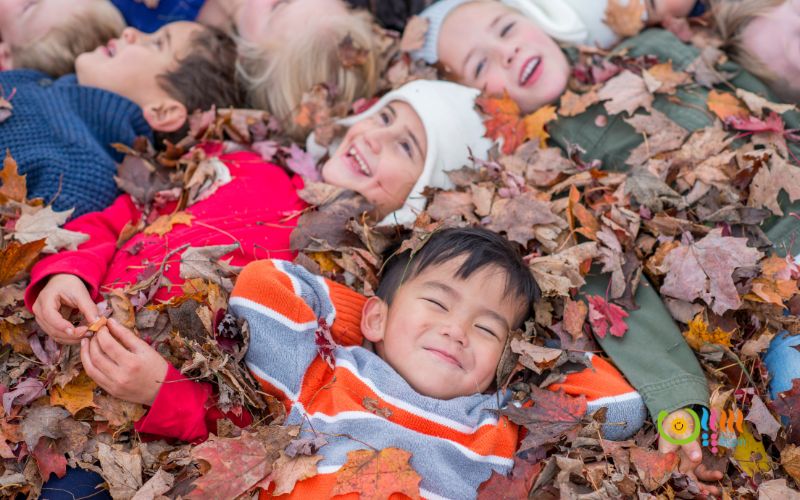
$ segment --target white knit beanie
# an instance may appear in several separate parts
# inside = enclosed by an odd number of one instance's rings
[[[447,17],[454,9],[463,4],[475,0],[439,0],[421,12],[419,16],[429,20],[429,25],[425,37],[425,41],[422,48],[410,53],[411,57],[416,60],[423,60],[429,64],[434,64],[438,62],[438,43],[441,27],[444,21]]]
[[[426,187],[449,189],[454,187],[446,172],[470,165],[469,157],[485,160],[493,142],[486,137],[482,117],[475,107],[475,99],[481,93],[477,90],[446,81],[417,80],[409,83],[385,95],[365,112],[342,120],[338,123],[348,127],[373,115],[392,101],[401,101],[410,105],[418,115],[424,127],[427,145],[427,152],[422,172],[407,198],[404,206],[383,219],[381,225],[401,224],[410,225],[425,207],[425,197],[421,194]],[[307,150],[320,149],[311,134],[307,142]]]

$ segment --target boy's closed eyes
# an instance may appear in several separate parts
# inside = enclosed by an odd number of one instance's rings
[[[378,297],[373,297],[365,304],[362,319],[362,332],[367,339],[375,343],[376,352],[420,394],[440,399],[449,399],[481,393],[491,386],[510,328],[518,326],[528,309],[527,299],[508,290],[508,273],[499,266],[490,264],[474,271],[467,277],[458,277],[467,256],[461,256],[439,264],[433,264],[406,281],[397,289],[389,303]]]

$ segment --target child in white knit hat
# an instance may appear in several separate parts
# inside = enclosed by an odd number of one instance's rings
[[[470,164],[470,157],[485,160],[492,142],[485,137],[485,129],[481,116],[475,107],[475,98],[480,94],[477,90],[449,82],[420,80],[409,83],[385,95],[367,111],[340,121],[347,129],[343,137],[336,140],[329,150],[320,151],[313,134],[307,139],[308,150],[320,157],[327,152],[331,158],[321,167],[321,175],[325,182],[356,191],[363,195],[377,208],[383,224],[410,224],[425,207],[425,199],[421,192],[427,187],[448,189],[453,187],[446,172]]]
[[[557,43],[592,45],[608,48],[620,40],[604,21],[607,0],[441,0],[419,14],[429,21],[424,46],[411,54],[413,58],[423,60],[429,64],[439,64],[454,81],[500,95],[505,89],[524,111],[529,112],[557,99],[565,90],[570,69],[569,62]],[[647,7],[642,19],[652,23],[671,17],[681,17],[698,14],[696,0],[646,0]],[[619,0],[620,4],[627,5],[628,1],[646,1],[640,0]]]

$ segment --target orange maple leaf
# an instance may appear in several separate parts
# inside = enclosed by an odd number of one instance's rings
[[[46,239],[41,239],[22,244],[15,241],[10,242],[6,247],[0,250],[0,287],[4,286],[15,281],[19,274],[26,270],[36,261],[40,254],[46,243]]]
[[[19,175],[17,164],[8,151],[3,163],[3,168],[0,172],[0,181],[2,184],[0,187],[0,203],[4,203],[10,200],[21,202],[25,202],[27,192],[25,175]]]
[[[618,35],[622,37],[627,37],[636,35],[644,28],[645,24],[642,18],[645,8],[644,4],[639,0],[629,0],[627,5],[623,6],[618,0],[609,0],[605,12],[604,23]]]
[[[337,475],[337,482],[330,494],[333,496],[356,492],[360,494],[361,498],[387,498],[394,493],[401,493],[413,499],[420,498],[419,487],[420,477],[409,463],[412,454],[405,450],[394,448],[387,448],[379,451],[369,450],[355,450],[348,453],[348,459]]]
[[[745,119],[751,115],[748,109],[737,97],[732,94],[724,92],[719,92],[712,89],[708,96],[707,103],[708,108],[718,117],[723,121],[725,121],[732,117]]]
[[[509,96],[507,92],[501,97],[494,97],[482,96],[475,100],[481,111],[489,116],[484,122],[486,129],[486,136],[494,140],[502,140],[502,154],[507,155],[513,154],[516,149],[527,140],[538,139],[541,147],[544,147],[546,139],[550,137],[545,128],[546,124],[556,118],[556,106],[545,106],[523,118],[519,106]]]
[[[144,230],[144,234],[149,235],[155,234],[159,236],[163,236],[172,229],[173,225],[182,224],[190,225],[195,216],[189,213],[182,211],[169,215],[163,215],[159,217]]]

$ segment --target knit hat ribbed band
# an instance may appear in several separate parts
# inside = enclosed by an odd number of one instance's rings
[[[476,109],[475,100],[479,95],[478,90],[449,82],[439,81],[418,80],[407,84],[385,95],[365,112],[339,121],[343,125],[348,127],[375,114],[392,101],[402,101],[411,106],[420,118],[425,130],[427,152],[422,172],[407,198],[404,206],[383,219],[381,225],[401,224],[408,225],[414,222],[418,213],[424,210],[426,201],[422,193],[427,186],[448,190],[454,187],[446,172],[471,164],[470,157],[486,160],[493,141],[486,138],[483,118]],[[307,142],[307,148],[312,149],[314,144],[313,133]]]
[[[411,57],[416,60],[422,59],[429,64],[434,64],[438,62],[438,40],[442,24],[447,17],[454,9],[463,4],[474,0],[440,0],[424,10],[418,15],[429,21],[429,26],[425,36],[425,42],[423,47],[416,51],[411,52]]]

